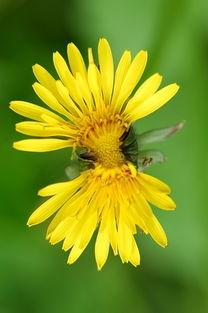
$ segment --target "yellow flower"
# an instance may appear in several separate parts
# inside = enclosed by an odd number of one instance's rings
[[[140,261],[139,251],[134,236],[137,232],[138,226],[145,234],[149,234],[160,245],[164,247],[168,244],[165,232],[153,213],[149,202],[162,209],[167,210],[175,210],[175,204],[169,196],[171,190],[166,184],[151,176],[138,171],[135,165],[128,158],[121,147],[133,122],[152,113],[163,105],[175,95],[179,87],[175,84],[168,85],[158,91],[162,78],[159,74],[154,74],[141,85],[130,99],[131,94],[143,74],[147,60],[147,51],[140,51],[132,60],[130,51],[124,51],[115,72],[111,49],[106,39],[101,38],[98,45],[98,54],[99,68],[94,62],[92,50],[88,50],[89,64],[87,68],[80,53],[74,44],[70,43],[67,48],[68,58],[70,69],[63,57],[57,51],[53,56],[54,65],[60,79],[56,80],[42,67],[37,64],[32,67],[38,81],[33,86],[34,90],[38,96],[51,110],[23,101],[12,101],[10,107],[17,113],[33,120],[17,123],[16,130],[24,134],[44,138],[22,140],[14,143],[14,147],[20,150],[40,152],[55,150],[67,147],[77,148],[82,147],[86,148],[86,156],[93,164],[92,168],[82,172],[80,176],[70,181],[50,185],[38,191],[40,196],[51,196],[51,198],[42,204],[30,217],[28,221],[29,226],[41,223],[55,213],[57,213],[48,227],[47,238],[51,244],[55,244],[63,240],[63,250],[71,249],[68,260],[69,265],[76,261],[88,244],[94,232],[98,228],[95,246],[95,257],[99,270],[106,263],[110,245],[115,255],[119,254],[123,262],[130,262],[135,266],[139,265]]]

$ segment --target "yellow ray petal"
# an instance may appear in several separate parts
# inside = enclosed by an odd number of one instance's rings
[[[154,188],[158,191],[163,192],[169,194],[171,193],[171,189],[170,188],[167,184],[160,180],[150,175],[140,172],[138,174],[139,182],[143,184],[144,183],[151,186],[151,188]]]
[[[54,65],[59,76],[64,85],[66,86],[69,91],[69,93],[72,98],[75,102],[79,104],[82,103],[82,100],[77,92],[76,88],[76,84],[75,79],[69,69],[63,57],[57,52],[56,51],[53,55],[53,57]]]
[[[58,94],[56,90],[56,81],[53,77],[45,68],[38,64],[35,64],[32,68],[35,76],[40,84],[45,87],[53,93],[56,98],[58,98]]]
[[[68,193],[66,192],[54,196],[48,200],[46,201],[33,212],[28,221],[27,224],[29,226],[35,225],[41,223],[57,211],[64,203],[67,199],[68,197]]]
[[[113,87],[114,73],[114,67],[112,54],[110,46],[107,40],[103,38],[102,37],[99,41],[98,48],[98,57],[100,68],[103,92],[104,96],[104,100],[106,104],[109,104],[111,97]]]
[[[158,89],[162,81],[162,77],[160,74],[156,73],[155,73],[146,80],[138,89],[135,94],[133,98],[138,99],[142,99],[147,98],[155,93]]]
[[[82,233],[82,229],[84,221],[85,220],[78,220],[76,217],[74,225],[73,224],[70,230],[69,228],[69,231],[63,243],[63,245],[62,247],[64,251],[66,251],[68,250],[74,245],[81,240],[80,239]],[[86,206],[82,208],[86,213],[87,206],[86,208]]]
[[[14,143],[13,145],[15,149],[24,151],[37,152],[44,152],[56,150],[61,149],[67,147],[72,147],[73,145],[73,141],[69,139],[70,140],[52,139],[25,139],[27,140],[23,140],[15,142]]]
[[[108,257],[109,249],[109,240],[107,230],[103,230],[105,231],[99,231],[97,237],[95,245],[95,257],[97,265],[98,270],[101,270],[105,263]]]
[[[37,82],[33,84],[33,88],[35,92],[42,101],[51,108],[56,111],[68,117],[68,113],[64,108],[57,100],[49,90]],[[69,117],[70,119],[70,114]]]
[[[95,64],[90,64],[88,70],[88,78],[89,86],[94,98],[96,107],[98,112],[103,112],[104,108],[104,103],[102,97],[101,85],[100,80],[100,74]]]
[[[42,116],[42,115],[46,115],[51,117],[57,120],[57,122],[65,122],[65,120],[59,116],[52,112],[46,109],[34,104],[28,102],[22,101],[13,101],[11,102],[10,103],[10,108],[17,113],[21,115],[37,121],[43,121]]]
[[[69,45],[68,43],[67,50],[68,58],[71,70],[74,76],[77,74],[75,73],[80,73],[84,79],[85,78],[86,78],[87,71],[86,70],[85,64],[81,54],[78,48],[72,43],[70,43]]]
[[[127,72],[124,80],[121,86],[120,94],[119,95],[116,103],[116,107],[118,112],[120,111],[125,101],[130,95],[133,90],[137,84],[143,73],[146,65],[147,59],[147,52],[142,50],[136,55],[131,64]]]
[[[158,109],[171,99],[177,92],[179,88],[180,87],[176,84],[171,84],[161,89],[141,104],[138,105],[129,115],[129,120],[132,122],[136,120],[144,117],[152,113]]]
[[[118,228],[118,248],[119,254],[123,263],[129,261],[131,257],[130,258],[131,253],[132,239],[132,234],[128,227],[126,225],[125,220],[124,221],[120,214],[120,216]]]
[[[63,206],[57,213],[51,222],[47,230],[46,239],[48,239],[51,237],[52,233],[61,221],[65,219],[66,217],[74,215],[72,214],[81,208],[79,206],[78,208],[79,202],[78,200],[76,204],[76,209],[71,215],[71,211],[73,210],[71,202],[73,201],[71,199],[74,193],[79,193],[76,188],[72,190],[68,191],[68,200]],[[66,245],[65,245],[64,250],[66,247]],[[74,201],[74,205],[75,207],[75,203]],[[77,218],[76,221],[77,222],[78,222]],[[67,247],[66,251],[68,249]],[[83,209],[83,206],[82,207]],[[67,235],[68,237],[68,234]],[[65,243],[66,244],[66,241]]]
[[[115,256],[116,255],[118,254],[118,236],[116,226],[115,213],[113,208],[111,208],[109,214],[109,218],[108,222],[109,222],[108,226],[109,240],[113,250]]]
[[[76,178],[70,181],[58,183],[52,184],[45,187],[39,190],[38,195],[43,196],[41,197],[49,196],[64,192],[64,191],[68,191],[70,197],[70,192],[75,189],[81,186],[81,185],[85,179],[85,175],[82,174]]]
[[[71,226],[73,225],[74,221],[75,218],[69,216],[61,221],[52,233],[50,237],[50,242],[53,246],[54,245],[63,240],[65,237]]]
[[[61,105],[63,105],[68,111],[68,107],[64,100],[57,89],[57,81],[41,66],[37,64],[36,63],[33,67],[33,71],[35,76],[40,84],[48,89],[55,97]],[[67,88],[65,87],[67,90],[67,94],[69,93]]]
[[[175,203],[167,194],[159,192],[157,192],[149,186],[149,189],[148,186],[143,185],[142,188],[142,192],[145,198],[145,199],[156,206],[161,209],[168,210],[173,210],[176,208],[176,204]]]
[[[65,240],[63,246],[63,250],[69,250],[76,240],[77,236],[80,235],[81,237],[81,230],[85,220],[86,222],[89,212],[89,200],[92,196],[93,192],[91,186],[86,188],[86,182],[82,185],[77,178],[76,183],[71,186],[67,187],[68,196],[68,200],[62,207],[56,215],[49,226],[47,232],[47,239],[49,238],[54,230],[62,220],[69,216],[76,216],[76,220],[78,225],[73,224],[73,229],[70,230],[70,237],[67,233],[67,237]],[[83,175],[84,174],[80,175],[80,180]]]
[[[148,204],[141,192],[141,187],[138,183],[138,186],[135,182],[135,184],[132,184],[131,186],[134,191],[133,198],[134,196],[136,206],[135,208],[139,215],[143,218],[143,216],[146,216],[147,218],[152,216],[152,210],[150,206]]]
[[[85,248],[88,244],[96,228],[98,222],[98,218],[97,213],[95,210],[93,213],[89,215],[88,220],[85,221],[83,227],[79,244],[79,246],[81,249],[85,249]]]
[[[151,219],[146,219],[146,222],[145,220],[148,229],[151,236],[157,243],[163,247],[167,246],[167,238],[165,233],[161,225],[157,219],[153,214]]]
[[[70,252],[67,262],[68,264],[72,264],[79,258],[83,251],[84,251],[85,247],[81,248],[80,249],[79,242],[79,241],[78,238]]]
[[[124,114],[127,114],[134,110],[137,105],[138,107],[139,103],[140,103],[144,102],[147,98],[151,96],[156,92],[160,85],[162,80],[162,76],[157,73],[148,78],[141,86],[140,86],[135,94],[132,99],[128,102],[124,111]]]
[[[92,63],[94,63],[93,52],[92,53],[92,48],[88,48],[88,58],[89,64]]]
[[[44,68],[40,65],[38,64],[34,64],[32,68],[35,76],[40,83],[42,85],[48,89],[52,92],[53,92],[55,86],[55,82],[56,82],[52,75]]]
[[[83,113],[76,103],[73,101],[69,95],[68,89],[66,88],[60,80],[59,79],[56,83],[56,87],[59,94],[62,100],[63,104],[67,110],[69,110],[74,117],[75,118],[69,118],[74,121],[77,117],[83,117]]]
[[[17,131],[24,134],[32,136],[45,137],[58,136],[71,137],[70,131],[70,127],[69,129],[65,129],[59,126],[53,126],[49,125],[46,123],[37,122],[25,121],[26,122],[21,122],[16,124],[16,131]]]
[[[63,242],[62,248],[65,252],[66,251],[72,248],[74,244],[75,244],[78,239],[79,241],[80,231],[77,227],[78,221],[75,217],[74,220],[72,224],[69,228],[67,233]]]
[[[117,111],[117,108],[115,106],[116,101],[120,92],[121,92],[121,86],[124,80],[126,74],[128,70],[131,63],[131,52],[126,50],[123,54],[120,60],[116,71],[115,78],[115,82],[112,101],[112,106],[114,106],[115,107],[115,111]]]
[[[135,240],[133,236],[132,237],[132,244],[130,256],[129,260],[135,267],[139,265],[140,263],[140,255],[138,247]]]
[[[82,75],[79,74],[81,73],[77,73],[76,78],[77,88],[80,92],[81,95],[85,101],[85,102],[87,105],[85,110],[88,111],[92,111],[93,107],[93,102],[92,95],[89,88],[87,81],[84,79],[83,79]]]
[[[94,214],[90,216],[89,215],[88,221],[82,222],[85,223],[82,228],[81,234],[80,235],[80,239],[77,239],[77,240],[70,253],[69,256],[67,263],[70,264],[74,263],[78,258],[87,246],[91,239],[96,227],[97,223],[97,215],[95,211]]]

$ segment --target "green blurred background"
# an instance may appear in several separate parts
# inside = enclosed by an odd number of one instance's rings
[[[1,106],[0,121],[1,192],[0,229],[0,313],[86,313],[90,312],[111,313],[174,313],[208,313],[207,240],[208,233],[207,216],[207,116],[208,64],[208,1],[192,0],[159,1],[155,0],[104,0],[61,0],[0,0],[0,102]],[[183,130],[168,141],[152,147],[162,149],[168,156],[168,161],[163,165],[153,166],[148,172],[170,183],[177,206],[177,211],[173,212],[155,210],[167,233],[170,245],[165,249],[160,248],[147,236],[139,234],[138,239],[141,255],[141,266],[137,268],[122,264],[119,259],[110,255],[107,263],[101,272],[97,272],[94,258],[93,243],[73,266],[66,265],[67,255],[59,246],[52,247],[45,241],[44,236],[48,223],[29,229],[26,225],[27,218],[41,201],[36,194],[39,189],[48,184],[66,179],[64,170],[68,163],[69,151],[65,150],[40,154],[16,151],[12,149],[12,141],[24,138],[21,134],[14,133],[14,123],[24,119],[7,109],[10,100],[25,100],[41,104],[32,91],[31,84],[35,81],[30,67],[37,62],[53,73],[52,52],[58,50],[66,56],[66,44],[71,41],[78,45],[82,52],[86,56],[87,47],[97,48],[98,37],[107,37],[112,47],[116,63],[124,49],[130,49],[134,54],[140,49],[147,49],[149,53],[149,60],[144,78],[158,71],[164,76],[164,84],[179,82],[181,89],[177,96],[167,105],[152,115],[138,122],[135,127],[141,132],[152,128],[168,126],[184,119],[188,122]]]

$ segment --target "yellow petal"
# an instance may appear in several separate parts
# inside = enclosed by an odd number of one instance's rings
[[[38,195],[42,196],[42,197],[54,195],[60,193],[67,191],[70,193],[73,190],[80,186],[80,183],[81,185],[85,178],[85,176],[83,175],[81,175],[76,178],[70,181],[58,183],[52,184],[45,187],[39,190]]]
[[[147,98],[151,96],[156,92],[160,85],[162,80],[162,76],[157,73],[148,78],[141,86],[140,86],[135,94],[132,99],[128,102],[124,111],[124,115],[125,114],[129,113],[135,109],[135,107],[139,105],[139,103],[140,103],[144,102]]]
[[[110,101],[113,87],[114,73],[114,67],[112,54],[110,46],[107,40],[103,38],[102,37],[99,41],[98,48],[98,57],[99,61],[100,69],[104,99],[104,100],[107,105]]]
[[[98,112],[102,112],[104,108],[104,103],[102,98],[102,94],[100,80],[100,74],[95,64],[90,64],[88,70],[88,80],[90,89],[94,97],[95,102],[96,106]]]
[[[41,100],[51,108],[56,111],[63,115],[68,116],[68,113],[63,107],[57,100],[49,90],[37,82],[33,84],[33,88],[35,92]]]
[[[161,225],[157,219],[153,214],[152,217],[153,218],[146,220],[146,224],[149,232],[151,236],[157,243],[163,247],[167,246],[167,238],[165,233]]]
[[[131,64],[127,72],[124,80],[121,86],[120,94],[119,95],[116,104],[117,110],[121,109],[123,104],[125,101],[130,95],[133,90],[137,84],[143,73],[146,65],[147,59],[147,52],[142,50],[136,55]]]
[[[67,235],[63,243],[62,249],[65,251],[69,250],[71,248],[78,242],[79,242],[82,230],[83,223],[84,222],[77,219],[73,219],[75,220],[74,223],[71,228],[67,234]]]
[[[82,228],[79,240],[78,238],[70,253],[67,263],[70,264],[74,263],[78,258],[87,246],[91,239],[96,227],[97,223],[97,215],[95,211],[94,214],[90,216],[89,216],[87,221],[83,221],[83,223],[85,223]]]
[[[52,233],[61,221],[65,219],[66,217],[71,216],[76,213],[76,211],[72,212],[74,206],[78,207],[78,211],[79,209],[79,204],[82,200],[80,196],[80,190],[82,190],[82,184],[85,184],[85,175],[81,174],[79,177],[71,181],[70,180],[70,185],[68,185],[66,190],[66,186],[62,186],[57,188],[56,184],[51,185],[40,190],[40,194],[41,196],[45,196],[54,194],[58,193],[56,192],[56,188],[58,192],[60,187],[60,192],[67,190],[68,194],[68,200],[57,213],[56,215],[51,222],[47,230],[46,239],[49,239]],[[77,197],[77,202],[72,200]],[[81,207],[84,208],[84,206]]]
[[[140,255],[138,247],[135,240],[133,236],[132,237],[132,244],[130,256],[129,260],[135,267],[139,265],[140,263]]]
[[[84,248],[80,248],[79,245],[79,241],[77,240],[70,252],[67,262],[69,264],[73,264],[80,256],[84,250]]]
[[[44,152],[56,150],[61,149],[66,147],[70,147],[73,145],[73,141],[69,139],[70,140],[52,139],[25,139],[27,140],[22,140],[14,143],[13,145],[15,149],[24,151],[37,152]]]
[[[68,197],[68,193],[66,192],[54,196],[48,200],[46,201],[33,212],[28,221],[27,225],[30,226],[38,224],[44,221],[45,220],[57,211],[64,203],[67,199]]]
[[[50,242],[53,246],[54,245],[63,240],[65,237],[69,229],[72,225],[74,221],[74,218],[69,216],[61,221],[52,233],[50,237]]]
[[[93,52],[92,53],[92,48],[88,48],[88,58],[89,64],[92,63],[94,63]]]
[[[57,136],[61,136],[70,137],[70,127],[69,129],[65,129],[61,127],[48,125],[47,123],[24,121],[26,122],[21,122],[16,124],[16,130],[21,133],[32,136],[45,137]]]
[[[71,111],[70,112],[74,117],[76,120],[76,117],[83,117],[83,113],[76,103],[73,101],[69,95],[68,89],[66,88],[60,80],[59,79],[56,83],[56,87],[59,94],[62,100],[63,104],[67,110]],[[70,117],[71,120],[75,120],[74,119]]]
[[[120,218],[118,228],[118,248],[119,254],[123,263],[129,261],[131,252],[132,236],[132,234],[130,230],[126,225],[125,221],[121,221],[121,215]]]
[[[138,173],[139,181],[140,183],[145,184],[148,186],[149,185],[152,187],[150,188],[154,188],[158,191],[163,192],[169,194],[171,193],[171,189],[170,188],[167,184],[156,178],[150,175],[140,172]]]
[[[176,204],[175,203],[167,194],[159,192],[156,192],[155,189],[153,189],[150,187],[143,185],[142,188],[142,192],[146,200],[161,209],[168,210],[173,210],[176,208]]]
[[[152,113],[158,109],[171,99],[177,92],[179,88],[180,87],[176,84],[171,84],[161,89],[141,104],[139,104],[130,114],[129,113],[131,122],[144,117]]]
[[[116,255],[118,254],[118,236],[116,226],[115,214],[113,209],[111,208],[109,215],[108,225],[109,239],[111,245],[115,256]]]
[[[57,52],[56,51],[53,55],[53,57],[54,65],[59,76],[64,85],[66,86],[69,91],[69,93],[72,98],[76,103],[80,104],[82,101],[79,96],[76,89],[76,84],[75,79],[69,69],[63,57]]]
[[[88,85],[86,80],[79,74],[81,73],[77,73],[76,78],[77,88],[80,92],[81,95],[85,101],[85,104],[86,102],[87,106],[85,106],[85,112],[86,112],[93,109],[93,101],[91,93]]]
[[[13,101],[11,102],[10,103],[10,108],[17,113],[21,115],[37,121],[43,121],[42,117],[44,114],[53,118],[60,122],[66,122],[61,117],[50,111],[37,105],[28,102],[22,101]]]
[[[115,83],[114,88],[112,101],[112,105],[114,106],[118,96],[121,91],[121,87],[124,80],[126,74],[128,70],[131,63],[131,52],[126,50],[123,54],[120,60],[116,71],[115,78]],[[115,111],[119,112],[118,111],[117,108],[115,107]]]
[[[35,64],[32,68],[35,76],[41,85],[45,87],[49,90],[56,96],[57,96],[56,88],[55,83],[56,85],[56,81],[50,73],[44,68],[40,65],[39,64]]]
[[[71,181],[67,182],[65,182],[52,184],[47,186],[43,188],[38,191],[38,195],[43,197],[47,196],[51,196],[68,190],[71,184]]]
[[[135,199],[136,206],[136,210],[140,216],[144,219],[146,217],[147,219],[152,216],[152,210],[151,208],[144,197],[140,191],[142,187],[138,186],[139,191],[140,192],[134,195]]]
[[[72,43],[70,43],[69,45],[68,43],[67,50],[68,58],[71,70],[75,77],[76,73],[80,73],[81,74],[83,78],[85,78],[87,73],[84,61],[80,52],[78,48]]]
[[[109,251],[109,240],[107,231],[104,231],[100,232],[99,230],[97,237],[95,245],[95,257],[98,269],[99,270],[101,270],[105,263],[107,259]]]

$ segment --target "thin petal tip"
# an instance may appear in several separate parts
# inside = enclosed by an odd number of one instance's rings
[[[171,84],[173,88],[174,86],[175,92],[176,94],[180,88],[180,87],[177,83],[173,83],[174,84]]]
[[[104,265],[105,264],[97,264],[97,270],[100,272],[102,269]]]
[[[135,268],[139,266],[140,266],[140,261],[138,262],[133,262],[135,263],[131,262],[131,263]]]
[[[45,239],[48,240],[51,238],[51,233],[47,233],[49,234],[46,234]]]
[[[18,101],[10,101],[9,104],[9,108],[13,110],[14,110],[14,109],[16,106]]]
[[[58,51],[54,51],[56,52],[53,52],[53,58],[54,58],[60,55]]]
[[[163,78],[163,77],[160,73],[156,72],[158,73],[155,73],[155,77],[159,78]]]
[[[41,188],[37,193],[37,195],[43,197],[44,195],[43,189],[45,188]]]
[[[39,67],[41,66],[37,63],[35,63],[32,67],[32,69],[34,69],[38,67]]]
[[[30,227],[34,226],[36,224],[33,222],[32,221],[29,217],[29,220],[27,222],[27,226]]]
[[[70,49],[71,47],[74,48],[75,47],[76,49],[76,45],[72,42],[69,42],[67,45],[67,49]]]
[[[19,142],[14,142],[12,145],[14,149],[20,150],[19,146]]]
[[[148,55],[148,51],[146,50],[140,50],[139,53],[143,55],[145,57],[149,56]]]

